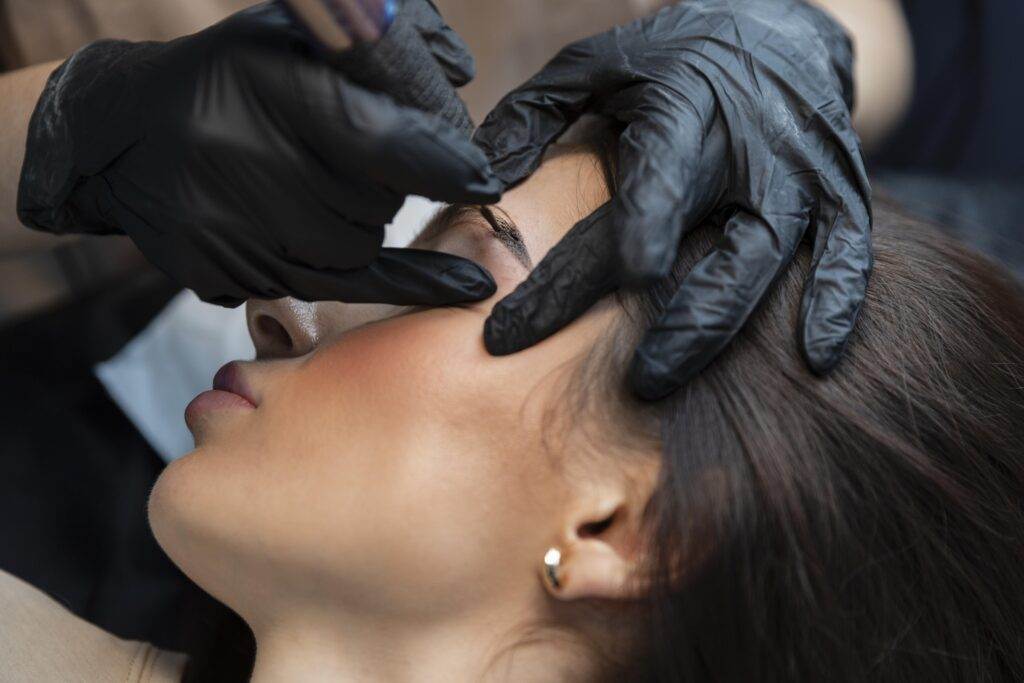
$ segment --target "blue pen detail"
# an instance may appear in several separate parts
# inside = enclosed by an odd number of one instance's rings
[[[400,0],[316,0],[329,14],[333,22],[354,42],[372,42],[380,38],[389,28],[394,21],[400,8]],[[307,22],[311,20],[300,15],[300,11],[287,0],[279,0],[280,4],[285,7],[293,22],[301,28],[321,49],[326,49],[329,54],[333,49],[322,44]]]
[[[397,0],[385,0],[383,8],[383,14],[381,28],[382,33],[386,31],[394,21],[398,11],[398,4]]]
[[[398,9],[398,4],[397,0],[359,0],[360,6],[382,34],[387,31],[397,15]]]
[[[386,32],[394,20],[398,10],[398,0],[356,0],[359,6],[381,35]],[[336,6],[332,0],[327,3],[332,9],[338,23],[351,33],[350,23],[339,3]]]

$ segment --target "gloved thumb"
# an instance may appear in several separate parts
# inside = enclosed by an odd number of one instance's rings
[[[438,64],[444,72],[452,86],[459,88],[470,82],[475,77],[475,61],[465,42],[452,28],[448,26],[431,0],[406,0],[401,11],[407,14],[410,21],[416,28]]]
[[[334,66],[342,72],[346,78],[372,91],[385,93],[400,104],[439,116],[468,137],[474,128],[465,105],[455,91],[445,71],[419,33],[415,13],[409,17],[403,9],[385,34],[377,43],[357,46],[339,55],[334,61]],[[423,0],[412,0],[412,8]]]

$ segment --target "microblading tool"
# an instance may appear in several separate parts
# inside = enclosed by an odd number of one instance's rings
[[[380,39],[394,20],[398,7],[397,0],[284,0],[286,4],[318,42],[328,51],[339,52],[361,43],[373,43]]]
[[[432,14],[442,26],[444,21],[436,14],[436,9],[426,0],[279,0],[289,9],[295,21],[320,47],[326,60],[339,68],[346,76],[364,87],[388,94],[401,104],[436,114],[467,136],[472,135],[473,125],[465,106],[458,98],[443,69],[433,61],[433,56],[420,33],[419,21]]]

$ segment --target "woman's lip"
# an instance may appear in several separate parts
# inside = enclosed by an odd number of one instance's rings
[[[196,396],[186,407],[184,416],[186,424],[192,431],[198,425],[202,416],[212,411],[238,409],[252,410],[256,407],[245,398],[235,393],[215,389],[205,391]]]
[[[212,385],[214,390],[234,394],[243,399],[252,407],[256,407],[258,403],[243,375],[241,364],[237,361],[231,361],[220,368],[214,376]]]

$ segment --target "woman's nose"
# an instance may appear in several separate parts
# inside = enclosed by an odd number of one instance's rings
[[[273,300],[248,300],[246,310],[248,328],[256,349],[257,359],[295,357],[305,355],[314,349],[320,341],[321,333],[318,326],[315,304],[290,298],[284,298]]]

